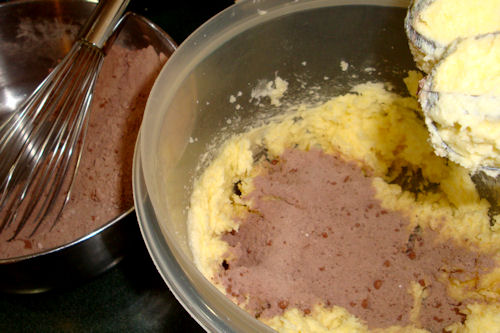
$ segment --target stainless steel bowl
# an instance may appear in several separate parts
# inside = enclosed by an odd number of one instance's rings
[[[408,1],[386,0],[261,0],[257,1],[242,1],[220,13],[202,26],[181,45],[159,75],[149,98],[134,161],[134,190],[135,204],[142,233],[151,255],[166,283],[184,306],[202,326],[212,332],[266,332],[270,330],[233,304],[200,273],[194,264],[187,233],[186,218],[194,177],[199,173],[198,166],[208,148],[216,145],[221,134],[237,133],[261,115],[275,110],[268,104],[257,107],[250,100],[251,90],[260,80],[273,81],[276,74],[289,82],[288,90],[282,101],[283,105],[301,98],[309,98],[311,90],[327,97],[345,93],[356,84],[370,80],[390,82],[398,93],[406,91],[402,80],[408,69],[415,69],[403,29],[403,23]],[[341,61],[349,62],[349,70],[342,71]],[[231,96],[239,96],[236,103],[230,103]]]
[[[24,31],[28,30],[43,22],[50,21],[81,25],[90,14],[96,3],[88,1],[65,1],[35,0],[33,1],[15,1],[0,5],[0,21],[2,25],[0,29],[0,122],[17,107],[25,96],[29,95],[48,72],[68,50],[77,31],[69,31],[63,36],[56,36],[45,44],[38,43],[18,33],[22,23]],[[101,273],[118,263],[126,253],[129,242],[136,239],[138,232],[134,208],[129,209],[93,232],[60,247],[31,255],[7,259],[0,259],[0,292],[31,293],[40,292],[56,287],[72,285]],[[132,13],[127,13],[121,29],[117,35],[115,42],[131,49],[136,49],[151,45],[158,51],[170,56],[176,47],[175,42],[158,27],[143,17]]]

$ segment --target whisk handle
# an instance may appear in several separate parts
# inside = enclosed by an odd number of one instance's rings
[[[88,19],[83,27],[80,31],[79,37],[102,50],[106,42],[114,30],[121,18],[130,0],[100,0],[89,19]]]

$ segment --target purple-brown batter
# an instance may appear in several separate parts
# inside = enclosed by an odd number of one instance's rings
[[[446,296],[446,286],[438,281],[440,275],[464,280],[473,278],[476,272],[489,269],[493,265],[492,259],[455,245],[452,241],[437,244],[435,232],[418,228],[408,230],[409,221],[402,213],[384,210],[376,198],[372,181],[356,163],[345,161],[341,156],[325,154],[317,149],[307,152],[289,148],[278,159],[260,162],[261,172],[254,180],[254,190],[243,198],[248,205],[249,213],[239,220],[240,228],[222,236],[231,247],[221,266],[217,279],[224,285],[227,293],[242,303],[248,298],[247,310],[257,317],[266,318],[281,314],[288,308],[297,307],[307,315],[315,304],[321,303],[327,307],[339,305],[366,322],[369,328],[382,328],[390,326],[410,324],[410,312],[413,306],[413,296],[409,293],[410,283],[415,282],[424,287],[428,296],[424,298],[418,320],[422,328],[438,332],[451,323],[462,320],[464,316],[459,312],[465,305]]]

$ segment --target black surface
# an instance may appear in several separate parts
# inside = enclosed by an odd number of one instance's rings
[[[56,290],[34,295],[1,295],[0,306],[0,332],[204,332],[181,306],[170,292],[150,259],[140,236],[135,241],[132,245],[135,249],[135,253],[127,257],[114,268],[92,280],[70,289]]]
[[[152,262],[137,229],[137,239],[130,244],[134,254],[127,257],[115,267],[98,277],[69,289],[53,290],[42,294],[30,295],[22,295],[0,294],[0,332],[199,332],[203,331],[182,307],[168,289]],[[195,1],[179,1],[175,2],[160,0],[132,0],[129,9],[148,18],[162,28],[179,44],[192,32],[208,19],[233,3],[232,1],[212,0],[201,6]]]
[[[181,1],[155,0],[132,0],[128,9],[146,17],[161,27],[179,44],[193,32],[199,26],[222,10],[235,3],[231,0],[214,0],[201,2],[189,0]]]

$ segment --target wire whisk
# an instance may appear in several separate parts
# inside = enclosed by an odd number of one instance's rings
[[[0,232],[9,232],[10,240],[14,239],[29,226],[26,236],[31,238],[45,222],[55,224],[71,194],[71,188],[76,175],[84,141],[93,91],[104,57],[108,39],[119,24],[119,20],[129,1],[125,0],[101,0],[80,33],[79,37],[69,52],[47,77],[21,105],[0,127]]]

